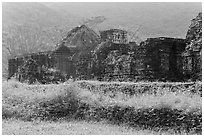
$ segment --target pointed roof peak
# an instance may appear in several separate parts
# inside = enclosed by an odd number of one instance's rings
[[[79,27],[82,28],[89,28],[85,25],[83,24]]]
[[[80,25],[76,27],[73,29],[71,29],[77,31],[82,29],[91,30],[89,27],[83,24],[81,25]]]
[[[86,25],[82,24],[84,25],[79,26],[78,30],[85,30],[86,32],[86,30],[91,32],[94,33],[95,33],[91,28]]]
[[[74,28],[69,32],[68,31],[68,35],[70,33],[75,33],[79,31],[88,31],[94,33],[95,33],[92,29],[87,26],[83,24],[84,25],[80,25]]]
[[[61,40],[62,45],[68,46],[73,45],[77,47],[91,47],[95,46],[94,47],[99,43],[100,43],[100,38],[97,33],[95,33],[92,29],[85,25],[81,25],[79,26],[78,26],[74,28],[70,31],[67,34],[65,38],[63,38],[62,42]]]

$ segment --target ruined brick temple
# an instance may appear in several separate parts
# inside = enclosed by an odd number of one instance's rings
[[[114,29],[100,31],[100,36],[91,29],[84,25],[72,29],[62,41],[53,49],[49,51],[40,53],[35,53],[14,58],[9,60],[9,77],[15,76],[19,78],[18,71],[21,65],[25,63],[27,59],[31,58],[37,61],[39,66],[35,69],[31,69],[31,71],[40,71],[43,67],[52,68],[61,72],[69,77],[73,76],[79,79],[117,80],[124,81],[132,80],[137,81],[144,80],[153,81],[157,80],[162,81],[182,81],[190,79],[195,80],[201,80],[201,75],[202,67],[201,63],[202,33],[202,17],[200,13],[192,22],[187,33],[186,39],[171,38],[167,37],[149,38],[138,45],[136,42],[129,42],[127,37],[128,33],[126,30]]]
[[[142,55],[147,60],[143,62],[145,74],[148,75],[153,75],[153,77],[157,79],[161,79],[165,80],[166,79],[177,80],[181,80],[183,76],[183,61],[182,54],[185,49],[186,45],[186,40],[182,39],[172,38],[162,37],[158,37],[160,38],[150,38],[140,44],[141,50],[144,54]]]
[[[127,44],[128,42],[127,35],[127,31],[118,29],[109,29],[111,30],[101,31],[100,30],[100,34],[102,41],[106,41],[107,40],[113,42],[111,43],[122,44]]]
[[[109,41],[103,41],[98,47],[95,51],[96,65],[98,69],[96,69],[96,75],[104,77],[108,79],[119,79],[123,80],[127,79],[142,80],[174,80],[174,81],[183,79],[183,63],[182,53],[185,49],[186,45],[186,40],[182,39],[169,38],[165,37],[160,37],[158,38],[150,38],[143,42],[139,45],[133,42],[124,44],[125,43],[113,43]]]
[[[199,13],[197,17],[191,20],[191,25],[190,25],[186,35],[187,45],[185,51],[186,52],[183,52],[184,61],[183,64],[184,72],[186,77],[196,80],[201,80],[202,78],[202,13]]]

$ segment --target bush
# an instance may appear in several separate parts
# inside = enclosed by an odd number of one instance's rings
[[[95,93],[100,92],[103,94],[110,94],[108,93],[114,94],[113,97],[115,94],[122,93],[132,96],[134,95],[153,94],[161,94],[166,92],[166,91],[170,92],[181,93],[194,93],[200,95],[198,96],[202,96],[202,82],[191,82],[187,83],[175,82],[135,82],[137,83],[131,82],[108,82],[88,81],[80,81],[79,80],[78,85],[81,88],[90,90],[90,91]]]
[[[55,84],[45,85],[29,85],[23,84],[16,87],[14,86],[7,86],[14,83],[5,82],[3,85],[3,99],[2,103],[3,113],[2,112],[3,118],[8,118],[13,117],[25,120],[33,120],[37,119],[44,120],[58,120],[59,118],[72,119],[79,119],[97,121],[106,120],[115,124],[124,124],[135,127],[138,126],[145,128],[157,130],[164,129],[173,129],[179,131],[183,130],[187,132],[194,131],[201,134],[202,125],[202,99],[199,94],[182,92],[168,92],[167,88],[161,95],[158,91],[156,94],[146,94],[146,93],[130,96],[123,92],[113,95],[107,93],[95,91],[92,89],[83,89],[78,87],[79,83],[68,82],[56,85]],[[116,83],[120,85],[125,83]]]

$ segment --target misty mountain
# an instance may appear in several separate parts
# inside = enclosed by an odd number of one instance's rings
[[[44,26],[45,27],[62,26],[66,26],[75,27],[86,22],[91,19],[99,17],[103,17],[105,19],[102,21],[96,22],[94,26],[88,26],[93,28],[97,32],[101,30],[112,28],[121,28],[134,31],[138,28],[139,35],[144,38],[151,37],[156,37],[163,36],[172,37],[185,38],[188,28],[190,24],[190,20],[198,14],[201,10],[202,4],[200,3],[68,3],[56,2],[54,3],[3,3],[2,9],[3,9],[2,19],[3,25],[3,29],[9,26],[17,24],[24,24],[24,23]],[[92,22],[93,25],[93,19]]]
[[[186,33],[188,28],[190,24],[190,20],[197,15],[200,10],[201,12],[201,3],[55,3],[57,4],[49,3],[43,3],[53,9],[60,12],[62,8],[64,13],[71,13],[75,16],[83,19],[90,18],[96,16],[105,16],[106,20],[93,29],[97,30],[110,29],[108,28],[120,27],[126,29],[136,28],[140,27],[139,31],[142,36],[147,37],[156,37],[163,36],[176,37],[185,38]]]
[[[52,27],[57,25],[58,26],[62,25],[69,24],[69,21],[66,16],[62,16],[56,11],[40,3],[29,3],[21,2],[23,3],[16,2],[18,3],[3,3],[2,10],[3,11],[2,14],[3,29],[5,29],[12,26],[17,25],[27,24],[36,26],[47,27]]]

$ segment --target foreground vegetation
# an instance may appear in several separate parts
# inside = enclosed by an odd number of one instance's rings
[[[14,118],[25,121],[59,121],[59,119],[68,120],[82,120],[95,122],[106,121],[110,124],[114,124],[147,130],[146,129],[153,131],[167,131],[171,130],[177,134],[201,134],[202,128],[202,96],[201,83],[160,83],[156,82],[152,83],[138,83],[116,82],[110,83],[106,82],[86,81],[68,82],[56,85],[55,84],[45,85],[30,85],[24,84],[14,81],[7,82],[3,82],[2,109],[3,120]]]
[[[55,121],[25,121],[13,119],[9,119],[7,120],[3,120],[2,126],[3,126],[2,134],[5,135],[76,135],[74,134],[81,135],[89,135],[87,134],[96,135],[150,135],[148,134],[155,135],[176,134],[175,132],[171,130],[164,132],[158,132],[146,129],[134,128],[129,127],[125,126],[120,126],[108,124],[105,122],[96,122],[76,121],[67,121],[63,120]]]

